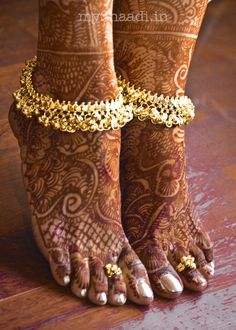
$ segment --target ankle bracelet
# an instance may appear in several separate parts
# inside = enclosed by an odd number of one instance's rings
[[[34,89],[32,81],[32,74],[37,64],[37,59],[35,56],[33,59],[26,62],[26,67],[23,69],[20,81],[22,87],[12,94],[16,103],[16,108],[24,114],[28,118],[37,117],[38,121],[46,127],[50,127],[60,131],[73,133],[78,130],[94,132],[112,129],[115,130],[122,127],[133,118],[133,112],[132,107],[129,103],[124,104],[123,100],[122,89],[123,88],[119,87],[119,94],[115,100],[109,101],[94,102],[94,103],[89,102],[87,103],[83,102],[79,104],[76,102],[73,103],[65,101],[61,102],[58,100],[54,101],[50,96],[47,96],[37,93]]]
[[[195,115],[195,108],[190,98],[186,96],[181,96],[171,97],[162,95],[152,94],[151,93],[132,86],[124,80],[119,80],[119,87],[121,87],[124,99],[124,103],[129,105],[133,108],[133,112],[136,117],[141,121],[148,119],[154,124],[163,124],[169,128],[173,126],[180,125],[185,125],[191,122]]]

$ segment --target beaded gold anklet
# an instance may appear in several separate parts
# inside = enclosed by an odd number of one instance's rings
[[[37,93],[34,89],[32,81],[32,75],[37,63],[37,58],[35,57],[31,60],[27,61],[25,69],[23,69],[20,81],[22,87],[12,94],[16,102],[16,108],[20,111],[28,118],[37,117],[39,122],[45,126],[65,132],[73,133],[78,130],[94,132],[112,129],[118,129],[126,125],[133,117],[133,113],[141,122],[149,118],[153,124],[163,124],[167,127],[179,125],[185,125],[191,122],[195,115],[195,108],[190,98],[183,96],[172,97],[154,94],[145,90],[132,86],[124,80],[118,80],[118,85],[119,93],[116,99],[111,101],[91,102],[73,103],[65,101],[61,102],[58,100],[54,101],[51,97]]]
[[[132,86],[124,80],[119,80],[119,87],[121,87],[124,99],[124,104],[129,104],[133,109],[133,113],[139,120],[143,121],[149,118],[153,124],[163,124],[167,127],[171,127],[177,125],[185,125],[191,122],[195,115],[195,108],[190,98],[186,96],[180,96],[172,97],[161,95],[151,93]]]
[[[72,133],[78,130],[95,132],[112,129],[114,130],[122,127],[133,118],[132,108],[128,103],[124,105],[121,87],[119,87],[119,94],[115,100],[109,101],[94,102],[94,103],[89,102],[87,103],[83,102],[79,104],[76,102],[73,103],[65,101],[61,102],[58,100],[54,101],[50,96],[47,96],[37,93],[34,89],[32,81],[32,74],[37,64],[37,59],[35,56],[33,59],[26,62],[26,67],[23,69],[20,81],[22,87],[12,94],[15,100],[17,109],[23,113],[27,118],[37,117],[39,122],[46,127],[50,127],[64,132],[68,132]]]

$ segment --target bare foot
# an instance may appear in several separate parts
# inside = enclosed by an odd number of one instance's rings
[[[185,287],[197,291],[203,291],[207,285],[207,278],[213,275],[214,271],[212,244],[207,234],[202,227],[200,220],[189,196],[186,174],[184,134],[184,128],[177,127],[172,129],[153,124],[149,122],[140,122],[136,119],[124,129],[124,136],[122,136],[122,175],[123,225],[128,238],[131,245],[146,267],[153,289],[160,295],[167,297],[175,297],[182,293],[182,280]],[[175,270],[182,257],[193,255],[198,268],[192,270],[188,267],[178,275]]]
[[[142,122],[135,120],[124,128],[122,138],[122,143],[123,223],[128,238],[132,246],[146,266],[154,290],[159,294],[166,297],[175,297],[181,294],[183,287],[182,280],[187,288],[199,291],[203,290],[207,284],[206,278],[214,273],[213,264],[209,264],[212,260],[212,245],[208,236],[201,227],[199,219],[190,199],[186,179],[184,137],[184,129],[179,127],[173,128],[165,128],[159,125],[155,125],[148,121]],[[115,13],[134,14],[143,12],[148,19],[137,22],[130,21],[114,23],[115,61],[117,71],[128,81],[138,87],[167,96],[184,95],[186,80],[194,49],[207,4],[207,0],[200,0],[189,2],[183,2],[174,0],[158,1],[135,1],[115,0]],[[181,262],[181,256],[194,255],[197,263],[197,270],[186,269],[178,275],[174,268]]]
[[[121,226],[120,215],[119,161],[120,147],[120,131],[90,133],[77,132],[73,134],[58,132],[43,127],[34,120],[25,119],[12,105],[10,111],[10,123],[14,133],[19,142],[21,153],[24,182],[27,190],[32,213],[32,225],[35,238],[41,251],[48,260],[55,280],[61,285],[66,285],[70,282],[73,293],[79,297],[84,297],[88,296],[91,301],[99,305],[105,305],[107,301],[114,305],[121,305],[125,303],[127,297],[138,304],[146,304],[152,301],[152,293],[144,267],[130,247]],[[104,266],[109,263],[114,264],[118,263],[122,270],[123,274],[109,279],[105,276]]]
[[[99,132],[93,133],[77,132],[72,134],[59,132],[44,128],[33,119],[25,119],[13,106],[10,110],[10,123],[20,146],[24,181],[32,212],[33,232],[40,249],[49,262],[53,276],[60,285],[71,283],[71,290],[79,297],[87,297],[93,302],[102,306],[108,302],[114,305],[123,305],[127,298],[139,304],[147,304],[152,301],[153,295],[145,269],[136,255],[130,247],[121,225],[119,170],[120,142],[120,131]],[[110,16],[112,12],[112,1],[83,1],[39,0],[39,34],[37,58],[37,66],[33,76],[34,88],[40,93],[49,95],[54,99],[83,102],[115,99],[117,93],[117,83],[114,68],[112,33],[112,22],[101,18]],[[122,270],[122,275],[106,278],[104,266],[109,263],[114,264],[118,263]],[[99,18],[93,22],[82,17],[94,14]]]

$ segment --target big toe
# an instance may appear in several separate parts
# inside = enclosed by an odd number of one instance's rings
[[[182,294],[183,286],[182,282],[180,278],[173,268],[169,263],[164,252],[161,247],[155,244],[151,244],[143,250],[141,259],[143,260],[148,273],[148,275],[154,291],[157,295],[166,298],[175,298]]]
[[[161,268],[157,270],[153,273],[149,273],[149,277],[152,284],[153,289],[157,295],[166,298],[171,299],[176,298],[182,294],[183,290],[183,286],[182,282],[180,278],[173,269],[170,265]]]

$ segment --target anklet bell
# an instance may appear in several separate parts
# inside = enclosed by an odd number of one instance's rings
[[[145,90],[138,89],[128,83],[124,80],[119,80],[119,85],[122,89],[122,91],[124,98],[124,103],[132,106],[134,115],[141,121],[148,119],[154,124],[162,124],[169,128],[178,125],[185,125],[189,123],[194,119],[195,113],[195,108],[190,98],[186,96],[178,96],[174,97],[166,96],[162,95],[154,94]]]
[[[119,87],[119,94],[115,100],[98,102],[90,103],[92,102],[78,104],[77,102],[72,103],[69,101],[60,102],[59,100],[54,101],[50,96],[47,96],[37,93],[34,89],[32,81],[32,75],[37,63],[37,59],[35,56],[33,59],[26,62],[26,66],[22,73],[20,80],[21,86],[13,95],[16,103],[16,108],[24,114],[28,118],[36,117],[43,126],[66,132],[72,133],[78,130],[94,132],[95,131],[116,130],[122,127],[133,118],[132,106],[128,104],[124,105],[121,89]]]

